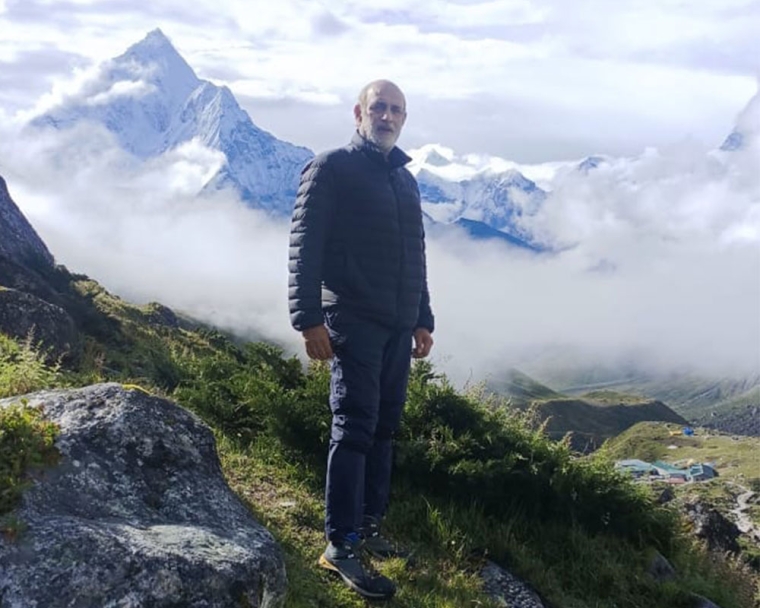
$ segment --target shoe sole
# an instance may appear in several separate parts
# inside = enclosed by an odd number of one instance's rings
[[[389,599],[393,597],[393,593],[389,594],[375,593],[362,588],[349,578],[344,575],[339,569],[328,560],[323,554],[319,559],[319,566],[340,576],[343,581],[353,590],[364,597],[374,599]]]

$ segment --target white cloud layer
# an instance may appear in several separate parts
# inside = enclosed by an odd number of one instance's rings
[[[613,160],[588,174],[557,175],[554,191],[537,218],[537,226],[567,246],[561,253],[536,257],[497,245],[431,231],[428,242],[431,291],[437,320],[435,361],[461,382],[534,358],[536,354],[555,347],[569,348],[599,362],[634,356],[660,371],[690,366],[713,373],[752,373],[760,368],[760,176],[750,168],[760,153],[756,143],[725,160],[678,146],[659,153],[652,150],[637,159]],[[245,207],[228,194],[194,195],[223,160],[219,155],[193,142],[142,165],[119,150],[106,131],[86,126],[59,134],[0,133],[0,168],[15,199],[61,263],[89,275],[122,296],[137,301],[157,300],[220,326],[251,336],[264,335],[285,345],[290,352],[301,352],[300,339],[289,327],[286,306],[287,225]]]

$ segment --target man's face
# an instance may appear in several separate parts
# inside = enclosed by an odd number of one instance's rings
[[[405,99],[400,90],[394,86],[388,85],[380,85],[370,89],[368,93],[365,108],[358,104],[353,108],[359,133],[386,154],[393,148],[400,134],[406,118]]]

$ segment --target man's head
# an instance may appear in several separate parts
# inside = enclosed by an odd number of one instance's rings
[[[402,92],[398,86],[388,80],[376,80],[364,86],[359,95],[358,101],[354,108],[357,130],[364,138],[372,142],[386,155],[390,152],[398,139],[406,119],[406,102]]]

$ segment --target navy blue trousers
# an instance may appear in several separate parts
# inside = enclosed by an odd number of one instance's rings
[[[405,400],[411,360],[412,331],[391,329],[353,317],[348,312],[326,312],[326,321],[334,353],[331,368],[330,404],[332,413],[332,425],[327,468],[325,533],[330,541],[339,542],[349,533],[358,530],[365,516],[383,517],[389,500],[392,462],[392,439],[398,428]]]

